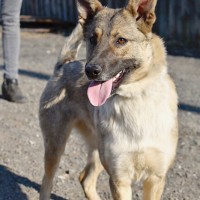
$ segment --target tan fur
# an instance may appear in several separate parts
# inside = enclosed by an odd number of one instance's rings
[[[45,173],[42,184],[40,196],[40,200],[49,200],[53,179],[68,137],[73,127],[77,128],[82,134],[89,148],[87,165],[81,173],[79,178],[86,196],[90,200],[101,200],[96,191],[96,184],[98,176],[104,167],[110,177],[110,186],[112,194],[114,200],[132,200],[131,185],[133,181],[144,181],[144,200],[160,200],[165,184],[166,175],[175,158],[178,137],[177,108],[177,96],[174,84],[167,71],[166,54],[162,40],[157,36],[151,33],[150,29],[142,30],[137,17],[141,15],[143,22],[139,21],[146,27],[149,22],[151,27],[155,20],[151,21],[146,14],[154,12],[156,1],[152,0],[130,0],[127,8],[116,10],[102,7],[98,0],[78,0],[78,7],[83,29],[79,25],[74,33],[75,39],[71,36],[61,55],[56,68],[42,95],[40,103],[40,123],[44,138],[45,154]],[[87,95],[87,89],[90,82],[85,74],[84,69],[89,64],[96,64],[102,66],[102,73],[99,79],[105,81],[113,77],[121,70],[125,68],[129,70],[118,87],[102,106],[95,107],[90,104]],[[87,60],[70,62],[65,60],[72,51],[76,52],[80,42],[80,37],[83,33],[87,46]],[[117,43],[119,37],[126,38],[128,42],[123,45]],[[95,46],[90,44],[91,37],[95,42]],[[70,60],[76,60],[76,54]]]

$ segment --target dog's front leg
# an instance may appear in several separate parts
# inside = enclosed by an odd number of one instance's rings
[[[146,181],[145,179],[144,186],[144,200],[160,200],[162,195],[165,183],[165,178],[159,177],[155,175],[151,175]]]
[[[128,180],[117,179],[117,180],[110,178],[110,186],[112,195],[114,200],[132,200],[132,194],[131,183],[131,179],[130,181]]]

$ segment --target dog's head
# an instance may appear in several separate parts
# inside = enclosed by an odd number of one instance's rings
[[[151,62],[152,54],[151,39],[152,35],[151,33],[153,25],[156,19],[155,12],[156,0],[129,0],[127,7],[120,9],[114,9],[103,7],[98,0],[78,0],[77,3],[79,15],[79,21],[83,26],[84,36],[86,41],[87,55],[87,62],[85,68],[86,75],[91,81],[88,91],[88,96],[92,104],[97,106],[103,104],[109,96],[113,93],[123,84],[128,84],[129,82],[134,80],[134,78],[130,78],[130,72],[136,73],[141,71],[141,67],[143,70],[139,76],[144,76],[144,73],[148,73],[148,68]]]

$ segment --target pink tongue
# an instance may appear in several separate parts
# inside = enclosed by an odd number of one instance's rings
[[[110,95],[111,93],[112,88],[112,84],[113,80],[111,79],[105,82],[92,81],[89,86],[87,92],[87,94],[91,104],[94,106],[100,106],[104,104]]]

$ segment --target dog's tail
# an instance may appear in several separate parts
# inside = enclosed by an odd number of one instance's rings
[[[78,24],[70,35],[70,36],[66,38],[63,48],[61,50],[60,54],[58,58],[57,64],[56,64],[55,69],[56,71],[57,66],[63,65],[64,63],[73,61],[77,58],[77,54],[83,40],[83,30],[81,25],[79,24]]]

